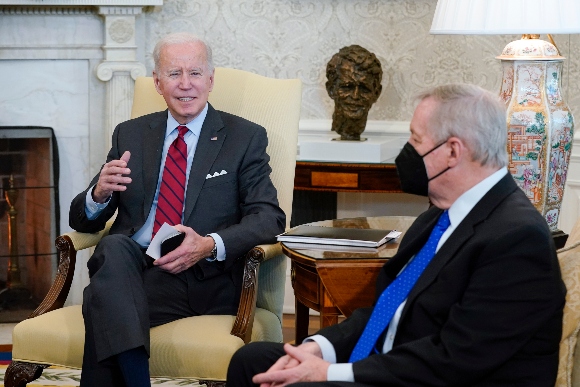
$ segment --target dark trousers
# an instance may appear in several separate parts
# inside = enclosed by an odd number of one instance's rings
[[[259,385],[252,383],[252,377],[257,374],[267,371],[281,356],[285,355],[282,343],[262,342],[254,342],[241,347],[233,356],[230,362],[227,374],[227,387],[255,387]],[[303,382],[291,384],[292,387],[370,387],[370,385],[350,382],[330,382]]]
[[[83,315],[85,326],[85,342],[81,383],[82,387],[124,386],[124,381],[115,360],[115,355],[133,348],[142,347],[149,353],[149,328],[182,318],[197,315],[190,307],[188,301],[188,283],[184,273],[173,275],[154,266],[138,244],[129,237],[121,235],[108,235],[100,241],[88,263],[90,283],[85,289],[83,295]]]

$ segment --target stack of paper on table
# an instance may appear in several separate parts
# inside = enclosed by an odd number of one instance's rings
[[[387,244],[380,247],[362,247],[356,246],[334,245],[325,244],[309,243],[285,242],[284,241],[284,245],[290,249],[298,251],[301,250],[317,250],[326,252],[341,253],[366,254],[378,254]]]
[[[307,243],[333,245],[368,247],[378,247],[389,241],[395,239],[403,233],[393,230],[362,229],[303,225],[294,228],[282,234],[278,235],[277,240],[283,242]]]

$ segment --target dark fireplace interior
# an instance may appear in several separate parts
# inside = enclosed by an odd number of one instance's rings
[[[17,322],[26,318],[36,307],[48,292],[56,271],[57,256],[53,241],[58,234],[58,205],[57,196],[58,165],[56,147],[53,133],[50,128],[29,127],[0,127],[0,322]]]

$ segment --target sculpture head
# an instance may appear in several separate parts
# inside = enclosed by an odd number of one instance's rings
[[[327,77],[326,88],[329,95],[335,102],[335,110],[333,114],[333,122],[332,129],[341,135],[341,140],[360,140],[360,135],[365,129],[368,113],[371,107],[377,100],[382,90],[382,70],[380,62],[375,55],[359,45],[352,45],[341,49],[328,62],[326,71]]]

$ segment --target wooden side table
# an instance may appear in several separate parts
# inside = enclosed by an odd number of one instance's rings
[[[375,284],[379,271],[387,260],[395,254],[398,248],[398,241],[384,245],[372,252],[348,252],[332,247],[294,247],[289,243],[282,243],[283,252],[291,259],[291,278],[295,296],[295,342],[300,343],[308,334],[309,308],[320,312],[320,326],[324,327],[337,323],[340,315],[348,316],[359,307],[371,306],[375,298]],[[404,233],[416,218],[403,216],[387,216],[383,217],[373,217],[330,220],[312,223],[314,225],[353,228],[395,229]]]
[[[295,190],[321,191],[344,192],[379,192],[386,193],[401,192],[400,184],[394,161],[382,163],[347,163],[327,162],[297,161],[294,185]]]
[[[327,219],[335,219],[337,215],[337,192],[401,193],[401,188],[393,159],[383,163],[353,163],[306,161],[297,161],[294,184],[293,208],[291,226]]]

